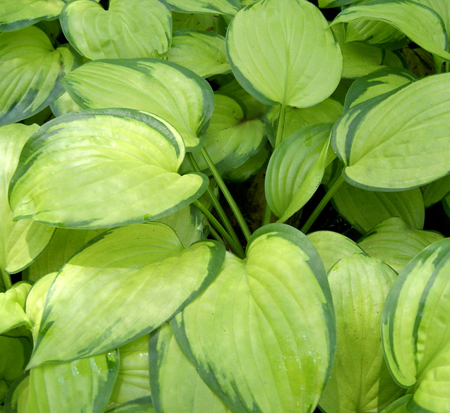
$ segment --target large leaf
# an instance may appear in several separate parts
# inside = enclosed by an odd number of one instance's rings
[[[237,79],[247,91],[264,103],[271,104],[277,103],[298,107],[308,107],[318,103],[329,97],[339,83],[342,70],[342,56],[338,45],[323,15],[313,4],[300,0],[260,1],[240,11],[231,22],[227,34],[227,50],[232,70]]]
[[[13,221],[13,215],[8,200],[8,196],[9,184],[19,161],[20,152],[28,139],[38,127],[37,125],[27,126],[19,124],[0,126],[0,240],[0,268],[4,271],[11,273],[17,273],[30,264],[42,251],[50,240],[55,229],[30,220]]]
[[[17,31],[0,33],[0,125],[12,123],[25,119],[39,112],[62,94],[64,90],[60,82],[62,77],[76,65],[75,58],[69,48],[62,46],[55,50],[46,34],[37,27],[33,26]]]
[[[449,133],[450,119],[450,104],[445,90],[450,86],[450,74],[445,73],[428,77],[403,88],[377,104],[370,103],[373,99],[351,108],[334,127],[332,140],[335,151],[345,164],[344,176],[349,183],[364,188],[382,190],[399,190],[413,188],[430,182],[448,174],[450,159],[450,137]]]
[[[270,224],[256,231],[253,235],[247,248],[247,258],[243,261],[229,253],[220,275],[202,295],[170,322],[177,341],[183,351],[195,365],[203,379],[232,411],[287,412],[312,412],[316,405],[333,360],[335,336],[334,316],[328,284],[320,257],[305,236],[294,228],[281,224]]]
[[[171,13],[166,2],[162,0],[109,0],[109,7],[106,12],[101,5],[91,0],[76,0],[67,3],[62,12],[60,18],[62,29],[67,39],[80,54],[92,60],[99,59],[158,57],[168,51],[171,39]]]
[[[185,411],[191,413],[223,413],[230,412],[221,401],[202,380],[198,372],[182,352],[174,337],[169,325],[165,324],[153,334],[149,344],[149,368],[153,402],[157,412],[174,413]]]
[[[444,24],[439,15],[427,6],[410,0],[376,0],[365,3],[356,5],[348,8],[341,12],[333,22],[333,24],[340,23],[346,23],[361,19],[382,21],[388,23],[400,31],[424,49],[435,55],[440,57],[445,60],[450,60],[450,53],[446,52],[448,41]]]
[[[47,123],[32,136],[25,146],[20,159],[19,166],[12,180],[10,202],[17,218],[29,218],[61,227],[88,229],[121,225],[152,220],[179,210],[200,196],[206,188],[208,178],[199,174],[179,175],[177,171],[184,157],[184,147],[181,136],[169,125],[150,115],[132,110],[106,109],[67,114]]]
[[[212,89],[206,81],[189,70],[178,65],[160,60],[152,59],[128,59],[124,60],[96,61],[86,64],[74,71],[64,78],[64,85],[71,96],[80,106],[86,109],[117,108],[125,107],[154,113],[173,125],[183,137],[187,149],[197,147],[200,143],[197,135],[202,132],[213,110],[214,99]]]
[[[49,361],[61,362],[99,354],[127,343],[157,328],[200,294],[214,278],[220,269],[224,256],[224,247],[214,241],[199,242],[185,249],[172,229],[161,223],[149,223],[118,228],[101,235],[68,262],[55,280],[48,294],[34,351],[29,367],[36,366]]]
[[[328,413],[353,412],[368,412],[379,411],[394,401],[406,391],[396,385],[390,374],[383,357],[380,326],[382,309],[388,292],[396,278],[396,273],[387,265],[377,260],[361,254],[354,254],[349,257],[343,258],[329,271],[328,276],[337,322],[337,346],[336,357],[331,374],[320,400],[320,407]]]
[[[241,5],[239,0],[169,0],[168,2],[173,9],[180,12],[208,13],[230,14],[233,15],[240,9]]]
[[[2,0],[2,7],[0,10],[0,32],[17,30],[34,24],[42,20],[52,20],[58,17],[64,5],[64,0]]]
[[[446,238],[431,245],[416,256],[403,270],[394,284],[387,298],[382,317],[382,339],[386,360],[393,376],[398,383],[405,387],[415,386],[412,392],[413,396],[407,406],[409,411],[442,413],[449,411],[450,401],[450,260],[450,239]]]

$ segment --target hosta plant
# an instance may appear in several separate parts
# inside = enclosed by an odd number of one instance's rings
[[[199,413],[209,412],[450,413],[450,244],[447,227],[450,198],[450,56],[449,49],[450,11],[446,0],[319,0],[318,4],[303,0],[2,0],[0,16],[0,413],[118,412]],[[438,210],[441,221],[430,224]]]

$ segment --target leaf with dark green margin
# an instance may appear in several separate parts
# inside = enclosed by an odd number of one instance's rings
[[[245,181],[262,170],[266,164],[271,154],[269,150],[264,146],[260,151],[250,157],[247,161],[237,168],[231,171],[227,174],[222,177],[226,180],[233,182],[243,182]]]
[[[136,399],[119,406],[117,406],[107,410],[106,413],[154,413],[156,412],[153,406],[151,397],[146,397]]]
[[[334,194],[332,200],[335,207],[341,216],[347,220],[359,233],[364,234],[371,230],[377,225],[383,221],[391,217],[401,217],[410,228],[423,229],[425,218],[425,211],[423,198],[421,190],[417,188],[405,191],[393,192],[379,192],[369,191],[352,186],[344,182]]]
[[[327,123],[308,126],[299,130],[281,143],[275,150],[270,159],[267,170],[265,182],[265,191],[267,202],[274,214],[279,218],[278,222],[283,222],[303,207],[311,198],[320,185],[326,166],[334,159],[328,156],[329,138],[332,124]]]
[[[450,192],[450,175],[443,178],[437,180],[426,185],[422,188],[424,200],[425,208],[427,208],[438,202],[447,196]]]
[[[193,30],[202,31],[220,34],[221,35],[225,35],[226,31],[226,25],[223,19],[220,14],[202,13],[190,13],[182,12],[184,13],[172,12],[172,19],[173,31],[182,30]]]
[[[335,324],[330,291],[322,262],[317,252],[304,234],[290,226],[279,224],[270,224],[259,229],[252,235],[247,250],[247,257],[244,261],[228,253],[223,269],[217,278],[204,293],[171,321],[171,327],[179,345],[197,369],[205,382],[223,401],[231,411],[283,411],[310,412],[314,410],[334,359],[335,339]]]
[[[377,104],[370,103],[373,99],[351,108],[335,125],[332,138],[333,148],[345,165],[344,174],[346,181],[353,185],[366,189],[384,191],[406,190],[429,183],[448,174],[450,161],[450,141],[449,137],[450,117],[450,103],[446,93],[447,87],[450,87],[450,73],[428,76],[401,89]],[[411,106],[411,100],[417,103]],[[381,95],[377,99],[384,99]]]
[[[227,51],[232,70],[239,83],[251,94],[264,103],[272,105],[277,103],[297,107],[308,107],[318,103],[329,97],[336,88],[341,77],[342,67],[342,58],[339,46],[332,33],[325,18],[317,7],[310,3],[302,0],[279,0],[258,2],[243,9],[234,17],[227,31]]]
[[[31,285],[25,282],[20,282],[15,284],[5,292],[0,294],[0,334],[23,325],[30,327],[31,321],[24,310],[27,295],[31,288]]]
[[[196,369],[186,357],[181,350],[174,337],[170,326],[165,324],[152,335],[149,345],[149,359],[150,381],[154,406],[157,412],[174,413],[182,412],[197,413],[226,413],[230,411],[203,381]]]
[[[95,61],[85,64],[65,77],[63,82],[65,87],[76,103],[85,109],[98,109],[115,107],[120,108],[126,107],[156,114],[174,126],[182,136],[187,149],[190,150],[200,145],[199,135],[203,132],[212,113],[214,105],[214,97],[213,92],[208,82],[188,69],[170,62],[154,59],[128,59],[124,60]]]
[[[118,228],[107,232],[96,238],[69,261],[58,275],[48,294],[34,351],[29,367],[34,367],[46,362],[65,362],[82,357],[92,356],[126,344],[135,339],[156,329],[164,322],[172,317],[200,294],[217,275],[223,262],[225,250],[222,244],[212,241],[197,242],[185,250],[172,228],[160,223],[148,223]]]
[[[26,142],[33,133],[38,129],[38,125],[28,126],[20,124],[13,124],[0,127],[0,244],[0,268],[9,273],[17,273],[32,263],[33,260],[39,255],[49,242],[55,229],[30,220],[13,221],[13,211],[12,213],[8,200],[8,194],[10,181],[18,164],[20,154]]]
[[[90,0],[76,0],[67,3],[61,13],[60,20],[63,32],[70,44],[82,55],[92,60],[101,59],[121,59],[155,57],[159,57],[165,54],[169,49],[171,40],[171,13],[165,0],[110,0],[108,11],[104,10],[102,5]]]
[[[70,112],[79,112],[83,109],[78,105],[74,101],[66,91],[62,95],[50,104],[50,108],[55,117],[63,115]]]
[[[61,78],[78,64],[74,55],[68,47],[62,46],[55,50],[46,34],[36,27],[32,26],[18,31],[0,33],[0,126],[16,122],[30,117],[39,112],[51,103],[65,91],[61,83]]]
[[[168,0],[169,5],[171,6],[173,10],[180,12],[207,13],[215,13],[224,14],[235,15],[241,7],[240,0]]]
[[[431,53],[445,60],[450,60],[450,53],[446,52],[448,41],[444,24],[441,17],[430,8],[422,4],[409,0],[395,1],[397,0],[375,0],[369,2],[352,6],[341,12],[335,19],[332,24],[353,22],[360,19],[382,21],[388,23],[398,30],[405,34],[409,39]]]
[[[409,412],[432,412],[436,413],[447,412],[450,404],[450,268],[450,239],[447,238],[434,243],[415,256],[403,269],[388,295],[383,312],[382,321],[382,340],[385,357],[391,373],[397,382],[404,387],[414,387],[409,391],[414,395],[406,406]]]
[[[369,256],[377,258],[385,262],[398,272],[402,270],[408,262],[425,248],[431,244],[443,238],[441,234],[431,231],[425,231],[411,228],[400,218],[395,217],[387,219],[379,224],[357,242],[358,244]]]
[[[29,390],[29,375],[24,375],[16,380],[10,388],[6,395],[5,406],[5,411],[8,413],[19,413],[26,412]]]
[[[321,408],[328,413],[353,412],[372,412],[381,410],[404,394],[405,390],[395,384],[384,361],[381,340],[380,326],[382,309],[388,292],[396,278],[396,273],[387,265],[380,261],[361,254],[355,254],[341,259],[327,274],[332,294],[337,323],[337,347],[336,356],[332,371],[319,403]]]
[[[18,30],[36,23],[43,20],[52,20],[57,19],[64,5],[64,1],[60,0],[3,0],[0,12],[0,32],[13,31]]]
[[[345,40],[347,42],[362,42],[366,44],[384,49],[400,49],[404,46],[409,43],[409,41],[402,32],[384,21],[368,20],[357,20],[347,24]]]
[[[144,222],[158,218],[176,211],[191,203],[205,191],[208,181],[206,176],[194,173],[182,176],[176,173],[184,157],[184,147],[182,138],[173,127],[154,116],[133,110],[121,109],[108,109],[71,113],[57,118],[47,123],[32,136],[25,146],[10,188],[10,203],[16,218],[28,218],[66,228],[91,229]]]

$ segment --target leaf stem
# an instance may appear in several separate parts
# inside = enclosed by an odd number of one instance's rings
[[[277,130],[275,141],[274,149],[276,149],[282,141],[283,140],[283,136],[285,123],[286,105],[282,104],[281,106],[280,113],[278,121]]]
[[[0,268],[1,276],[2,276],[2,280],[6,290],[10,289],[12,286],[12,284],[10,276],[7,272],[2,269],[4,268]]]
[[[242,214],[232,196],[211,159],[205,148],[201,148],[200,150],[207,164],[217,183],[229,205],[235,216],[240,227],[247,242],[250,240],[251,233],[245,220]]]
[[[264,209],[263,220],[262,224],[263,226],[271,223],[272,213],[272,211],[266,200],[265,203]]]
[[[342,172],[335,180],[331,186],[322,199],[306,222],[303,226],[301,230],[303,233],[307,233],[313,224],[324,208],[328,203],[331,199],[337,190],[341,185],[344,181]]]

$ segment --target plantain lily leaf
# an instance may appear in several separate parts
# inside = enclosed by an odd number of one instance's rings
[[[219,14],[205,13],[184,13],[172,12],[172,19],[173,31],[182,30],[193,30],[209,32],[224,35],[226,31],[226,27],[225,23]]]
[[[61,46],[55,50],[46,34],[36,27],[32,26],[18,31],[0,33],[0,126],[16,122],[30,117],[39,112],[55,100],[64,90],[61,84],[61,78],[77,64],[75,57],[67,47]]]
[[[406,38],[403,33],[398,30],[394,27],[383,21],[369,20],[357,20],[352,22],[348,23],[346,30],[346,34],[345,38],[346,42],[363,42],[367,44],[385,49],[400,49],[409,42]]]
[[[181,136],[169,125],[150,115],[133,110],[119,109],[108,109],[67,114],[47,123],[36,132],[25,145],[18,168],[12,180],[10,199],[11,206],[17,218],[28,218],[58,226],[69,228],[91,229],[143,222],[161,217],[180,209],[199,197],[206,190],[207,178],[199,174],[179,175],[177,171],[184,157],[184,148]]]
[[[55,117],[63,115],[70,112],[79,112],[83,109],[77,104],[75,102],[66,91],[61,96],[54,101],[52,103],[50,106],[51,110]]]
[[[4,410],[13,413],[26,412],[29,390],[29,375],[24,375],[17,380],[16,380],[9,390],[5,402],[5,407],[9,410]]]
[[[412,396],[412,395],[408,394],[400,398],[394,402],[381,412],[384,413],[409,413],[406,406],[410,400]]]
[[[341,12],[335,19],[332,24],[353,22],[360,19],[382,21],[388,23],[401,32],[424,49],[437,56],[445,60],[450,60],[450,53],[446,52],[448,40],[443,21],[438,14],[428,7],[422,4],[409,0],[395,1],[397,0],[374,0],[369,2],[352,6]]]
[[[345,164],[344,177],[351,184],[362,188],[382,191],[403,190],[413,188],[430,182],[449,174],[450,148],[448,136],[448,126],[450,107],[445,91],[450,84],[450,74],[445,73],[428,77],[403,88],[377,104],[369,104],[373,99],[350,109],[334,127],[332,141],[334,150]],[[417,104],[409,105],[412,98]]]
[[[321,12],[313,4],[300,0],[259,1],[240,11],[231,22],[227,32],[227,51],[232,70],[239,83],[251,94],[264,103],[272,105],[277,103],[297,107],[308,107],[318,103],[329,97],[339,83],[342,70],[342,56],[338,45]],[[293,39],[301,39],[301,41],[290,41]]]
[[[426,208],[438,202],[447,196],[450,192],[450,176],[445,176],[447,177],[442,178],[430,183],[430,184],[426,185],[422,188],[423,192],[424,202]]]
[[[212,89],[206,81],[186,68],[175,64],[155,59],[128,59],[124,60],[96,61],[88,63],[66,76],[63,83],[69,93],[76,103],[85,109],[98,109],[115,107],[120,108],[126,107],[153,113],[167,121],[175,127],[182,136],[186,147],[192,149],[201,144],[198,136],[206,127],[207,122],[212,113],[214,102]]]
[[[154,406],[158,412],[175,413],[185,411],[192,413],[223,413],[230,412],[221,401],[202,380],[198,372],[182,352],[174,337],[169,325],[165,324],[152,335],[149,345],[149,359],[150,381]]]
[[[410,228],[423,229],[425,218],[425,211],[423,198],[421,190],[417,188],[411,190],[396,192],[378,192],[368,191],[351,186],[344,182],[335,193],[332,199],[335,206],[339,213],[343,217],[358,231],[362,234],[366,233],[383,221],[391,217],[401,217]]]
[[[0,269],[9,273],[17,273],[29,265],[42,251],[51,239],[54,229],[31,220],[13,221],[13,215],[8,200],[9,183],[13,175],[19,161],[20,152],[28,139],[38,127],[37,125],[27,126],[20,124],[2,126],[0,129],[0,211],[2,219],[0,221]]]
[[[52,20],[58,18],[61,11],[64,6],[64,1],[60,0],[3,0],[0,12],[0,32],[11,31],[15,31],[34,24],[43,20]]]
[[[111,0],[107,11],[99,4],[90,0],[76,0],[67,3],[62,12],[60,18],[62,29],[68,41],[80,54],[92,60],[101,59],[120,59],[158,57],[165,54],[169,50],[171,39],[171,13],[165,0]]]
[[[347,237],[338,233],[330,231],[318,231],[308,234],[307,236],[317,250],[321,258],[327,272],[340,260],[346,257],[352,256],[354,254],[360,254],[364,252],[357,244]]]
[[[150,396],[150,387],[148,362],[149,350],[149,335],[147,334],[123,346],[118,349],[120,357],[120,366],[113,390],[109,401],[116,405],[120,405],[139,398]]]
[[[26,314],[24,310],[26,298],[31,286],[30,284],[23,282],[15,284],[4,293],[0,293],[0,334],[12,329],[23,325],[30,326],[31,323],[29,318]]]
[[[312,196],[320,185],[327,163],[331,163],[327,156],[329,144],[329,137],[332,125],[327,123],[308,126],[298,131],[282,142],[275,150],[268,165],[265,183],[265,191],[267,202],[271,209],[279,218],[278,222],[283,222],[303,207]]]
[[[282,224],[269,224],[254,233],[247,248],[247,257],[244,261],[228,253],[223,269],[213,284],[197,299],[171,321],[171,327],[179,345],[197,369],[205,382],[223,401],[231,411],[284,411],[310,412],[314,410],[328,374],[333,359],[335,335],[332,303],[324,269],[319,256],[304,234],[293,228]]]
[[[145,397],[133,400],[124,404],[107,410],[106,413],[155,413],[156,411],[153,406],[151,397]]]
[[[380,327],[381,315],[385,299],[396,277],[395,271],[380,261],[357,253],[340,260],[327,274],[333,299],[337,323],[337,346],[336,357],[331,374],[320,400],[320,408],[328,413],[335,412],[361,412],[380,411],[404,394],[405,390],[396,385],[390,374],[383,357]]]
[[[387,297],[382,318],[382,338],[385,357],[393,376],[398,383],[405,387],[416,386],[412,390],[413,396],[406,406],[409,411],[447,412],[450,401],[450,328],[449,304],[450,290],[450,239],[447,238],[436,242],[426,248],[411,260],[401,272]]]
[[[205,13],[211,13],[228,14],[232,15],[236,14],[241,7],[240,0],[169,0],[168,3],[175,11],[182,12]]]
[[[150,223],[117,228],[101,235],[69,261],[58,275],[48,294],[37,339],[29,368],[48,362],[64,362],[101,353],[125,344],[156,329],[199,295],[216,276],[224,260],[224,246],[213,241],[202,241],[185,249],[173,230],[164,224]]]
[[[385,54],[383,60],[383,64],[387,66],[387,67],[407,69],[407,65],[404,58],[401,54],[401,53],[397,51],[385,50]]]
[[[223,178],[229,181],[234,182],[243,182],[245,181],[262,170],[266,164],[270,156],[270,152],[267,148],[263,147],[260,151],[253,155],[245,162],[242,165],[223,176]]]

